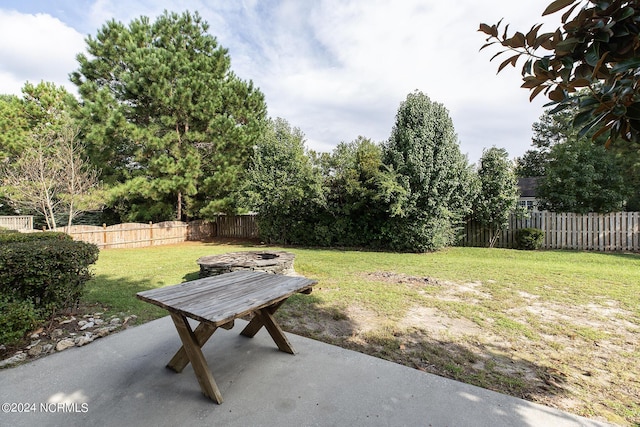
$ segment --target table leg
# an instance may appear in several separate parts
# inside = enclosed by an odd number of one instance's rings
[[[203,394],[220,405],[224,401],[220,392],[203,355],[196,336],[192,330],[186,317],[176,313],[171,313],[171,317],[174,323],[181,340],[183,344],[183,348],[188,358],[192,365]],[[203,336],[207,334],[202,332]]]
[[[208,340],[217,329],[218,328],[202,321],[196,328],[194,332],[197,344],[201,349]],[[178,373],[180,373],[190,362],[183,345],[176,353],[166,366],[168,368]],[[231,329],[234,325],[234,321],[229,322],[220,326],[220,328],[227,329]]]
[[[254,337],[257,333],[264,325],[260,316],[255,315],[246,327],[241,331],[241,335],[249,337]],[[286,300],[286,298],[266,308],[270,314],[274,314],[279,308]]]
[[[291,354],[295,354],[295,351],[282,330],[275,320],[273,315],[278,308],[283,304],[285,300],[282,300],[268,307],[263,308],[254,312],[254,317],[250,322],[243,330],[241,334],[245,336],[252,337],[264,326],[280,350]]]

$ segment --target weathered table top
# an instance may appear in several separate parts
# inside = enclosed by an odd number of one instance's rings
[[[193,319],[210,323],[214,326],[220,326],[236,318],[241,317],[258,309],[269,306],[276,302],[287,298],[295,293],[309,291],[317,281],[301,277],[295,277],[271,274],[255,271],[238,271],[221,275],[199,279],[171,286],[141,292],[137,294],[137,298],[172,311],[178,312]]]

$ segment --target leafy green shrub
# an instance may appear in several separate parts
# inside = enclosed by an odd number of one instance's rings
[[[29,331],[33,330],[39,320],[38,314],[34,306],[30,301],[24,300],[11,300],[4,296],[0,296],[0,344],[11,345],[22,339]]]
[[[99,250],[96,245],[64,238],[44,239],[1,244],[0,249],[0,294],[13,300],[26,300],[32,302],[38,311],[45,317],[59,309],[68,308],[77,302],[83,291],[85,283],[92,277],[88,267],[97,260]]]
[[[535,250],[540,249],[543,243],[544,239],[544,231],[536,228],[525,228],[523,229],[517,230],[516,234],[517,248],[525,250]]]
[[[18,232],[14,230],[0,230],[0,243],[12,243],[32,241],[53,240],[72,240],[71,236],[65,233],[59,232],[45,232],[23,233]]]

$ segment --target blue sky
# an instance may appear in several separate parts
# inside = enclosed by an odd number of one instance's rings
[[[253,81],[265,94],[270,117],[283,117],[306,134],[308,148],[330,152],[338,143],[352,141],[361,135],[378,142],[386,140],[391,132],[398,107],[409,93],[417,89],[449,108],[463,151],[473,163],[479,159],[484,147],[505,147],[513,158],[530,148],[532,125],[543,112],[544,96],[530,103],[528,91],[519,88],[521,82],[519,69],[508,68],[496,76],[497,63],[488,61],[495,51],[477,52],[485,37],[477,31],[480,22],[495,23],[502,17],[515,29],[526,31],[535,23],[543,22],[540,16],[548,1],[519,0],[453,0],[446,2],[438,0],[281,0],[147,1],[125,0],[3,0],[0,4],[0,93],[18,94],[25,82],[50,81],[74,91],[67,75],[77,68],[76,54],[85,51],[84,37],[95,33],[106,21],[113,19],[128,24],[132,19],[145,15],[153,19],[166,10],[181,12],[185,10],[196,11],[210,24],[210,31],[229,52],[233,71],[241,78]],[[552,17],[548,29],[555,29],[557,17]]]

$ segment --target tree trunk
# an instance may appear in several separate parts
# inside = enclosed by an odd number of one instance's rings
[[[177,203],[177,220],[180,221],[181,221],[182,215],[182,192],[180,191],[178,192]]]
[[[73,216],[73,199],[69,204],[69,214],[68,223],[67,227],[70,228],[72,224]]]

